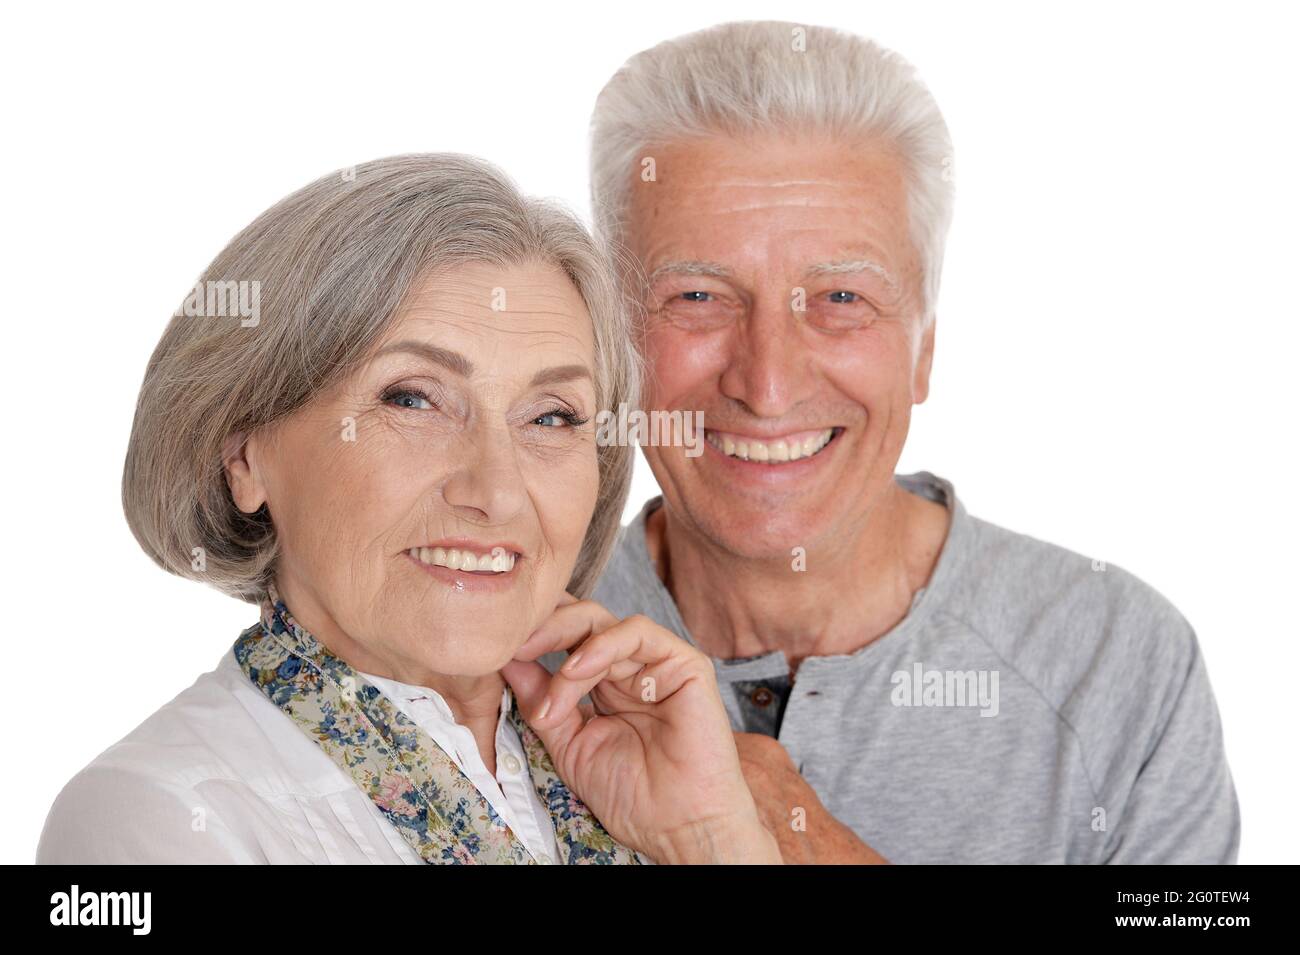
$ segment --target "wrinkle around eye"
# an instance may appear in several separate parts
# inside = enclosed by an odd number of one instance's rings
[[[569,461],[574,455],[589,456],[594,463],[597,459],[595,433],[589,422],[581,427],[562,427],[526,426],[517,440],[521,449],[544,461],[551,462]]]
[[[881,318],[880,313],[872,306],[864,302],[841,303],[815,302],[806,309],[803,319],[805,324],[816,330],[836,332],[860,331],[872,328]]]
[[[717,328],[730,324],[743,311],[738,305],[720,300],[715,296],[712,300],[697,302],[674,297],[662,303],[655,311],[652,317],[686,328]]]

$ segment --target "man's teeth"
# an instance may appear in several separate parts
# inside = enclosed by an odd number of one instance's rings
[[[463,549],[436,547],[417,547],[407,551],[411,556],[423,563],[461,571],[503,573],[513,570],[516,555],[499,549],[489,554],[478,554]]]
[[[715,447],[727,455],[750,461],[782,463],[812,456],[825,447],[834,435],[834,429],[830,428],[811,436],[800,439],[794,438],[765,441],[735,438],[729,435],[706,432],[706,438]]]

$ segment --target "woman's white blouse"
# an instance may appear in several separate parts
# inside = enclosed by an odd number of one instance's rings
[[[508,685],[503,691],[495,740],[496,776],[488,771],[471,730],[457,722],[449,706],[437,692],[429,688],[410,685],[358,671],[359,675],[372,684],[436,742],[452,759],[503,819],[536,860],[543,863],[559,863],[558,845],[550,817],[534,786],[521,739],[508,718],[513,701]]]
[[[76,775],[60,793],[48,815],[37,852],[37,863],[87,864],[132,863],[424,863],[343,769],[249,681],[229,650],[218,665]],[[495,777],[487,771],[469,728],[457,724],[447,704],[435,691],[361,673],[451,756],[539,863],[560,862],[551,818],[532,785],[521,741],[503,714],[497,726]],[[510,711],[510,690],[503,692],[502,713]]]

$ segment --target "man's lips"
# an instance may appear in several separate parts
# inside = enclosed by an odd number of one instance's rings
[[[710,445],[725,456],[745,461],[777,465],[813,457],[820,453],[843,429],[835,426],[822,429],[793,432],[771,436],[758,436],[712,429],[706,429],[705,438]]]

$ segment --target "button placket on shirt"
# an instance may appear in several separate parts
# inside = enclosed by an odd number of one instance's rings
[[[453,736],[462,737],[454,747],[454,756],[460,766],[465,767],[469,765],[460,744],[469,745],[476,745],[468,728],[456,723],[452,714],[438,706],[436,701],[426,696],[406,698],[414,713],[425,719],[431,715],[442,717],[452,725],[446,728]],[[498,736],[496,742],[499,765],[512,777],[516,777],[523,767],[519,759],[509,752],[501,753],[503,745],[501,737],[504,720],[498,725]],[[508,805],[514,810],[521,793],[515,792],[516,799],[511,799],[511,793],[506,790],[508,786],[518,782],[514,778],[504,781],[498,776],[496,781]],[[535,851],[534,847],[524,844],[530,854],[549,863],[551,862],[544,851]]]
[[[496,742],[498,758],[496,780],[507,800],[513,806],[529,805],[530,810],[536,809],[536,804],[528,801],[533,798],[533,780],[525,759],[521,760],[514,752],[518,740],[504,715],[509,712],[511,701],[509,695],[503,695],[502,714],[498,727]],[[517,833],[537,863],[547,865],[556,864],[557,860],[550,855],[550,844],[534,848],[523,839],[522,833]],[[528,819],[532,821],[536,829],[533,836],[544,841],[554,823],[548,818],[537,818],[536,811],[528,811]]]
[[[507,718],[512,704],[512,696],[508,688],[503,689],[496,738],[496,772],[488,771],[480,756],[476,741],[468,727],[458,723],[448,704],[438,695],[417,690],[380,677],[362,674],[389,694],[394,701],[401,700],[403,712],[441,745],[468,777],[470,764],[477,766],[476,775],[470,780],[507,825],[514,818],[516,835],[536,861],[553,864],[559,861],[549,855],[556,850],[552,823],[544,803],[540,802],[517,737]],[[487,796],[493,784],[502,803],[498,803]]]
[[[815,723],[815,713],[825,698],[825,692],[817,680],[815,672],[808,672],[801,667],[805,671],[797,674],[784,713],[778,739],[786,749],[801,775],[811,786],[819,771],[818,766],[804,758],[805,726]]]

